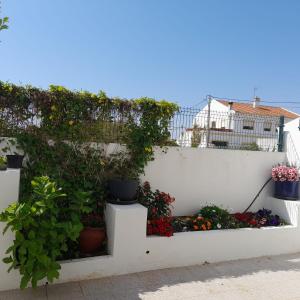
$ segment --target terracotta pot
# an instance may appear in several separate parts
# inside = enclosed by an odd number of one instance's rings
[[[86,254],[92,254],[100,250],[104,240],[105,240],[106,235],[105,230],[104,228],[85,227],[81,232],[80,234],[79,241],[80,252]]]

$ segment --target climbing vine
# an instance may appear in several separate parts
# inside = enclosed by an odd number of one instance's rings
[[[29,158],[28,167],[24,173],[28,186],[34,176],[45,175],[44,171],[50,174],[59,173],[55,168],[67,165],[68,160],[64,160],[64,153],[71,151],[71,157],[78,157],[77,165],[79,169],[91,167],[92,158],[87,166],[84,151],[80,150],[81,146],[87,143],[115,143],[126,144],[128,152],[127,159],[132,172],[136,177],[143,172],[145,165],[153,159],[153,147],[166,145],[171,142],[168,127],[170,120],[179,107],[175,104],[164,101],[157,101],[147,97],[131,100],[116,98],[110,98],[101,90],[97,95],[86,91],[72,91],[60,86],[52,86],[47,90],[40,89],[30,86],[19,86],[12,84],[0,82],[0,136],[14,136]],[[91,148],[88,152],[87,156],[91,157],[95,156],[99,158],[101,154],[99,149]],[[101,170],[98,159],[97,166],[92,167]],[[43,170],[44,166],[48,170]]]
[[[72,91],[60,86],[50,86],[48,91],[30,86],[19,86],[0,81],[0,136],[13,138],[12,146],[22,150],[26,156],[21,175],[21,185],[19,202],[10,207],[0,215],[0,221],[7,222],[7,226],[15,232],[16,238],[5,260],[13,269],[18,267],[22,276],[21,287],[25,287],[30,281],[34,287],[40,279],[47,277],[50,281],[59,276],[59,259],[77,257],[76,244],[82,225],[81,221],[82,213],[92,211],[102,215],[106,196],[106,182],[108,178],[118,176],[137,179],[149,161],[154,159],[154,146],[163,146],[172,143],[168,129],[170,120],[178,108],[176,104],[144,97],[139,99],[129,100],[109,97],[102,91],[97,94],[84,91]],[[115,153],[107,153],[104,146],[109,143],[122,144],[126,150]],[[0,151],[10,151],[9,145]],[[49,222],[49,218],[55,218],[55,223]],[[46,243],[50,238],[52,243]],[[50,197],[52,202],[47,201]]]

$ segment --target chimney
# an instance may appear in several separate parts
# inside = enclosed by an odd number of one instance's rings
[[[229,105],[228,108],[229,113],[232,109],[233,103],[233,102],[228,102]]]
[[[259,106],[261,99],[259,97],[255,97],[253,101],[253,108],[257,108]]]

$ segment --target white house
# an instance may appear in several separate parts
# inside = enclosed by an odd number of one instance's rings
[[[266,106],[260,104],[260,100],[257,96],[252,103],[242,103],[216,99],[211,99],[210,106],[206,105],[202,110],[197,113],[193,120],[192,128],[186,128],[178,140],[178,144],[182,146],[193,147],[208,147],[257,150],[276,151],[278,140],[278,128],[281,116],[284,117],[284,124],[299,117],[299,115],[280,107]]]

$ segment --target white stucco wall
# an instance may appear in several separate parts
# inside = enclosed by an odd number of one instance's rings
[[[285,144],[285,150],[287,154],[287,158],[290,164],[300,167],[300,128],[299,130],[300,122],[300,118],[298,118],[286,124],[284,128],[285,134],[285,141],[284,146]]]
[[[1,212],[9,205],[14,202],[18,201],[20,171],[18,170],[10,169],[5,171],[0,171],[0,210]],[[0,290],[10,289],[18,287],[18,283],[20,279],[18,272],[14,271],[7,273],[8,266],[2,262],[2,258],[6,257],[5,253],[7,249],[12,243],[14,236],[9,230],[3,237],[2,233],[5,226],[5,223],[0,223]]]
[[[144,271],[163,268],[176,267],[215,262],[295,252],[300,251],[299,202],[285,201],[273,198],[266,198],[264,205],[271,208],[291,222],[291,225],[279,227],[267,227],[259,229],[251,228],[178,233],[169,238],[156,236],[146,237],[146,209],[138,204],[129,206],[107,205],[107,224],[115,234],[109,235],[111,246],[113,244],[112,255],[71,261],[63,262],[59,282],[64,282]],[[115,218],[109,218],[113,214]]]
[[[298,202],[291,203],[291,207],[287,208],[288,201],[269,199],[271,192],[271,185],[261,196],[255,205],[254,209],[271,207],[290,221],[293,225],[279,228],[228,230],[218,231],[179,233],[170,238],[162,237],[146,237],[147,209],[139,205],[121,206],[108,204],[106,210],[106,217],[109,255],[100,257],[74,260],[63,262],[59,282],[64,282],[115,275],[162,268],[199,264],[206,261],[210,262],[300,251]],[[233,212],[244,210],[248,205],[259,189],[270,175],[270,170],[273,165],[285,159],[285,153],[271,153],[244,151],[204,149],[194,149],[173,147],[165,154],[160,149],[156,149],[156,159],[147,166],[143,180],[149,180],[154,188],[158,188],[176,197],[174,205],[174,215],[194,214],[202,206],[206,204],[214,204],[228,208]],[[9,170],[0,173],[0,211],[18,199],[19,186],[19,170]],[[19,287],[19,275],[15,269],[11,274],[6,274],[7,266],[0,261],[0,291]],[[4,236],[0,235],[0,259],[4,258],[4,252],[11,244],[14,235],[9,233]],[[0,231],[4,225],[0,224]]]
[[[153,189],[159,189],[172,195],[176,198],[174,205],[174,215],[185,215],[194,213],[202,206],[208,204],[215,204],[229,209],[234,212],[244,210],[252,200],[261,187],[271,175],[271,168],[276,164],[285,161],[285,153],[211,149],[187,148],[171,147],[165,154],[159,149],[156,150],[155,160],[149,163],[145,170],[145,175],[142,179],[143,181],[148,180],[151,184]],[[271,184],[262,195],[260,199],[263,199],[265,194],[269,193]]]

